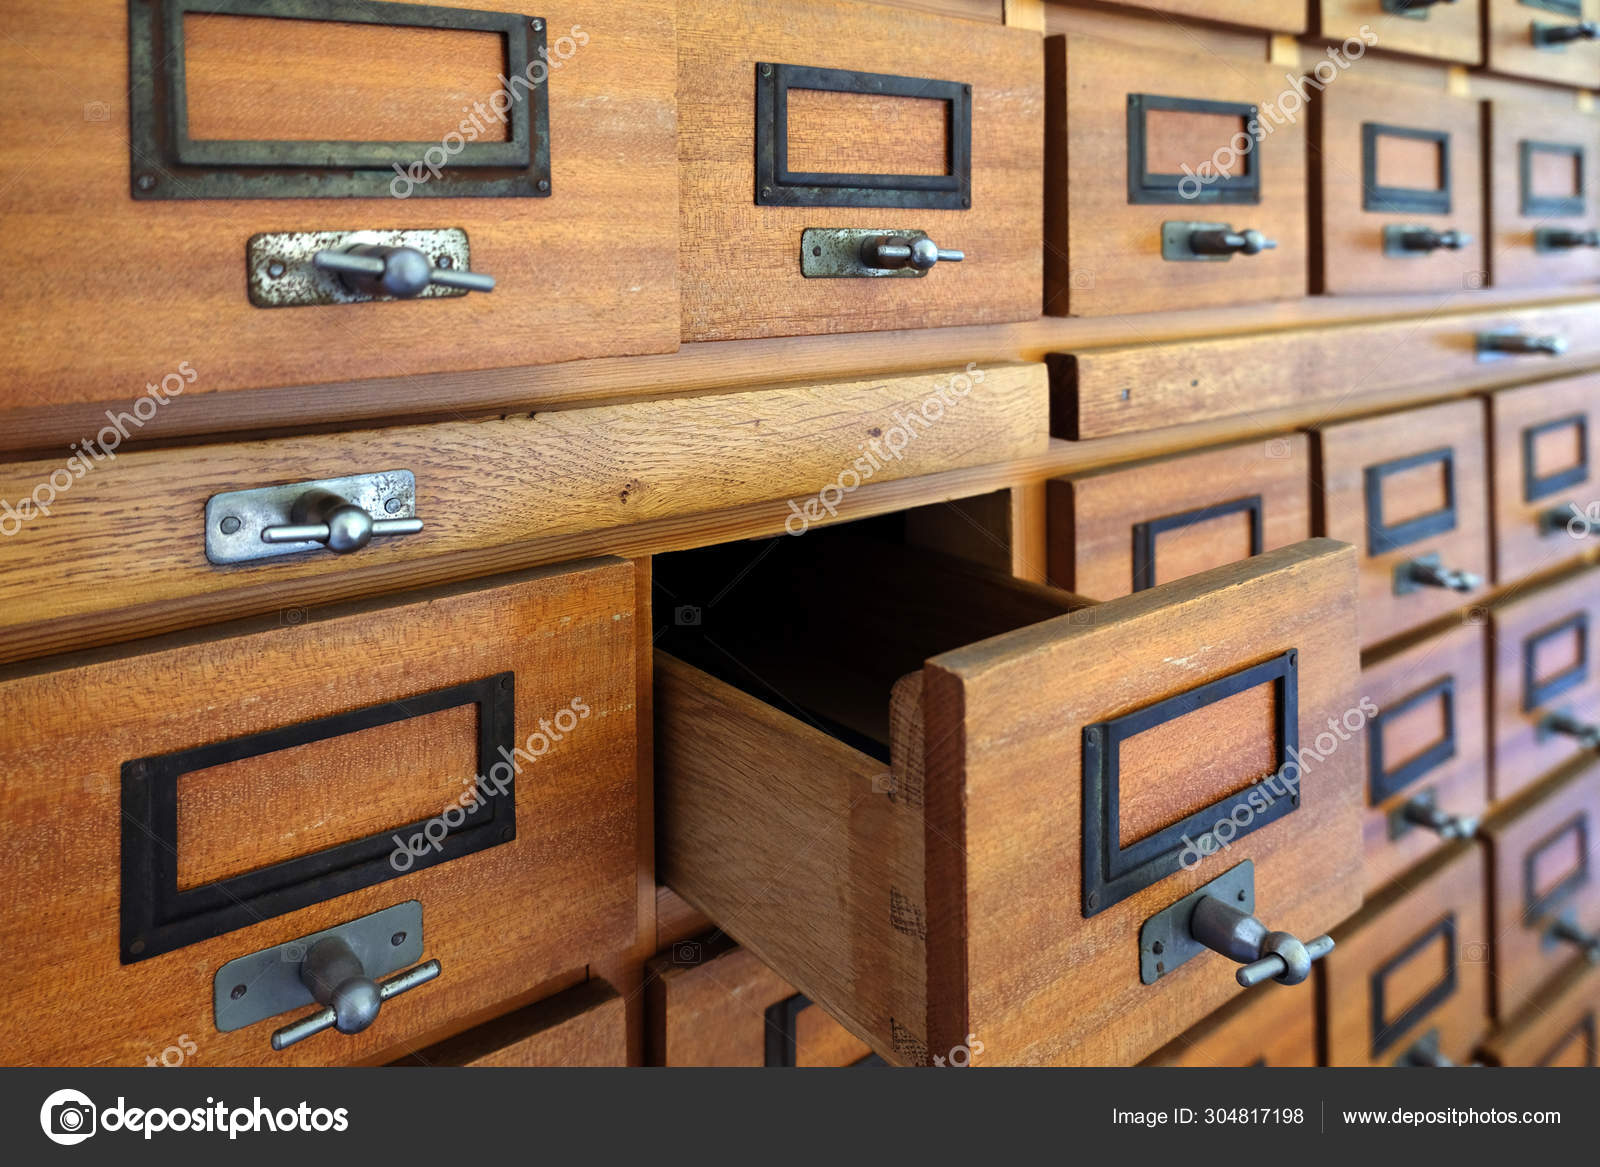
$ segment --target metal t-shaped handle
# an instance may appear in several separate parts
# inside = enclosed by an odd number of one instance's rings
[[[1194,938],[1208,948],[1244,965],[1235,975],[1240,986],[1249,988],[1270,979],[1286,985],[1300,984],[1309,976],[1312,963],[1332,950],[1335,942],[1325,934],[1305,944],[1290,933],[1269,930],[1258,918],[1208,894],[1195,905],[1189,927]]]

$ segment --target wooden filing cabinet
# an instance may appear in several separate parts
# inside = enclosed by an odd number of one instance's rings
[[[1600,276],[1600,116],[1572,108],[1570,95],[1556,91],[1544,100],[1499,98],[1486,103],[1489,231],[1488,261],[1495,286],[1555,286],[1594,284]]]
[[[1600,0],[1485,0],[1486,67],[1497,72],[1540,81],[1587,88],[1600,87],[1600,47],[1592,38],[1566,43],[1540,45],[1535,38],[1535,27],[1572,29],[1584,23],[1600,21]]]
[[[1560,778],[1498,811],[1483,827],[1491,858],[1489,905],[1494,932],[1493,1005],[1496,1019],[1507,1022],[1559,972],[1576,964],[1587,965],[1600,958],[1600,891],[1593,871],[1596,833],[1600,828],[1600,768],[1591,766]]]
[[[1490,550],[1483,413],[1477,402],[1469,400],[1328,425],[1315,432],[1314,489],[1320,534],[1352,543],[1360,551],[1361,577],[1360,637],[1363,647],[1370,647],[1461,608],[1486,589]]]
[[[1313,995],[1265,988],[1249,991],[1151,1056],[1143,1065],[1196,1068],[1256,1067],[1284,1068],[1317,1066],[1318,1042],[1316,1001]]]
[[[681,942],[651,963],[646,1002],[650,1063],[661,1066],[784,1067],[819,1068],[884,1064],[861,1039],[850,1033],[750,953],[723,939]]]
[[[1473,836],[1489,802],[1487,753],[1488,691],[1484,680],[1486,624],[1481,615],[1434,636],[1384,654],[1363,666],[1360,693],[1376,710],[1365,724],[1367,759],[1364,874],[1368,893],[1375,892],[1450,840]]]
[[[31,888],[31,911],[7,919],[7,947],[37,955],[12,978],[16,1010],[0,1031],[0,1059],[10,1064],[137,1064],[180,1032],[196,1034],[208,1065],[307,1065],[369,1061],[634,942],[638,880],[634,565],[610,559],[266,622],[13,670],[0,683],[0,710],[9,728],[0,754],[6,804],[26,830],[0,863],[6,884]],[[261,967],[223,976],[229,962],[263,952],[263,964],[297,970],[324,931],[408,904],[414,915],[372,952],[349,940],[372,977],[389,944],[441,964],[438,978],[390,1001],[363,1033],[316,1035],[276,1052],[268,1038],[316,1006],[294,1001],[236,1028],[223,1015],[283,999]],[[62,832],[47,825],[63,814],[82,829]]]
[[[1305,295],[1307,282],[1306,171],[1304,121],[1280,108],[1291,97],[1302,111],[1305,93],[1287,84],[1282,71],[1243,51],[1178,53],[1135,48],[1127,43],[1074,35],[1046,37],[1046,312],[1053,315],[1097,316],[1294,299]]]
[[[1344,715],[1355,685],[1351,550],[1314,540],[1096,606],[944,557],[841,540],[809,550],[787,544],[656,566],[661,586],[684,603],[717,596],[692,626],[658,641],[656,680],[658,863],[663,880],[893,1064],[924,1064],[978,1038],[974,1064],[1137,1062],[1238,992],[1229,962],[1145,924],[1207,887],[1308,941],[1354,909],[1359,897],[1359,748],[1345,748],[1323,725]],[[792,634],[774,633],[771,611],[786,610]],[[750,899],[751,872],[764,872],[759,904]],[[826,595],[826,615],[807,611]]]
[[[683,339],[716,340],[1022,320],[1038,314],[1042,260],[1038,232],[1043,117],[1038,34],[919,11],[836,0],[804,0],[779,6],[750,0],[683,0],[678,6],[678,96],[682,133],[680,247]],[[861,258],[863,245],[881,232],[900,245],[917,232],[965,258],[922,269]]]
[[[1051,480],[1048,485],[1049,578],[1056,585],[1097,600],[1114,598],[1306,539],[1310,536],[1309,443],[1304,434],[1289,434],[1240,445]]]
[[[1406,878],[1368,900],[1359,913],[1334,933],[1337,947],[1319,963],[1318,982],[1326,1065],[1345,1067],[1436,1064],[1439,1059],[1460,1065],[1468,1061],[1488,1026],[1489,960],[1491,933],[1484,902],[1484,852],[1476,843],[1456,843],[1411,871]]]
[[[1502,586],[1570,564],[1591,548],[1600,529],[1600,479],[1591,454],[1592,443],[1600,439],[1600,375],[1543,382],[1488,395],[1495,566],[1495,581]]]
[[[1317,96],[1313,167],[1314,201],[1320,211],[1319,288],[1329,294],[1370,294],[1413,291],[1457,292],[1485,286],[1480,106],[1476,101],[1418,87],[1347,76]]]
[[[1595,665],[1595,628],[1600,626],[1600,572],[1590,568],[1535,590],[1515,590],[1486,610],[1490,630],[1492,791],[1495,802],[1504,802],[1591,749],[1585,734],[1600,718],[1600,678]]]
[[[628,1065],[625,1002],[604,980],[594,979],[484,1024],[393,1063],[398,1066],[417,1067],[447,1066],[492,1068],[617,1067]]]
[[[619,354],[671,352],[677,345],[677,198],[673,2],[576,0],[541,6],[535,21],[514,0],[480,0],[431,29],[435,16],[385,0],[343,6],[355,21],[267,18],[254,3],[217,4],[187,14],[172,0],[130,6],[122,0],[93,0],[73,7],[73,35],[64,35],[59,5],[33,0],[11,7],[3,61],[6,169],[30,174],[2,194],[14,264],[41,273],[36,286],[8,301],[0,405],[10,408],[131,399],[176,370],[190,395],[281,385],[523,365]],[[369,242],[410,247],[440,268],[442,256],[497,280],[493,293],[436,298],[437,287],[405,303],[351,302],[343,278],[311,267],[313,253]],[[28,126],[59,125],[65,140],[40,154]],[[396,231],[462,232],[465,236],[392,238]],[[322,237],[248,245],[259,235]],[[186,98],[186,118],[169,122],[166,110]],[[300,292],[301,306],[264,308]]]
[[[1482,61],[1480,4],[1433,0],[1397,0],[1319,0],[1317,32],[1322,38],[1377,47],[1383,51],[1476,65]]]
[[[1578,965],[1560,977],[1485,1041],[1480,1054],[1485,1064],[1501,1066],[1594,1068],[1600,1065],[1600,969]]]

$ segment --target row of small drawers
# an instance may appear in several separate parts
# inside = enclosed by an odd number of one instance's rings
[[[583,28],[587,40],[548,81],[554,176],[548,198],[182,199],[201,182],[174,160],[170,182],[137,159],[134,189],[125,139],[82,111],[127,56],[119,36],[69,54],[52,34],[50,5],[29,5],[18,29],[14,77],[35,87],[26,106],[73,137],[72,166],[33,162],[29,183],[9,190],[5,212],[18,222],[17,295],[0,404],[10,409],[118,400],[182,365],[197,393],[673,351],[681,340],[715,340],[1017,321],[1050,315],[1101,316],[1299,298],[1311,288],[1310,256],[1322,256],[1316,286],[1341,294],[1593,283],[1600,274],[1600,248],[1537,248],[1536,232],[1557,228],[1580,240],[1599,227],[1600,120],[1555,104],[1497,96],[1487,114],[1491,152],[1481,154],[1479,103],[1364,76],[1360,61],[1329,83],[1263,62],[1263,46],[1183,54],[1073,33],[1041,43],[1036,32],[845,0],[778,5],[665,0],[622,6],[577,0],[546,13],[550,29]],[[246,242],[260,233],[452,228],[468,232],[473,266],[499,279],[492,295],[270,310],[248,302]],[[806,278],[801,236],[809,228],[922,231],[966,256],[916,278]],[[297,136],[270,119],[281,104],[257,101],[283,66],[215,16],[192,30],[190,51],[219,53],[230,67],[209,76],[223,110],[254,110],[268,122],[216,129],[242,137]],[[1190,229],[1220,220],[1262,232],[1277,249],[1232,257],[1189,253]],[[1459,251],[1385,253],[1387,227],[1474,235]],[[319,99],[346,112],[371,108],[374,125],[394,98],[377,78],[345,74],[353,93]],[[797,67],[793,90],[830,99],[773,116],[757,95]],[[795,166],[762,185],[755,172],[762,134],[782,134]],[[881,75],[905,72],[904,44],[922,44],[927,73],[897,99]],[[61,248],[93,218],[97,249]],[[604,110],[625,99],[631,112],[625,136]],[[57,292],[66,286],[95,313],[72,312]],[[945,154],[964,126],[978,147]],[[1322,110],[1308,151],[1306,103]],[[952,90],[945,104],[915,97],[932,87]],[[954,170],[943,178],[921,172],[942,160]],[[1308,219],[1307,189],[1322,212]]]

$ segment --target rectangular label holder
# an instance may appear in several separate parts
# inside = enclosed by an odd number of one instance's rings
[[[1364,471],[1364,493],[1369,557],[1396,550],[1431,536],[1455,530],[1458,520],[1453,448],[1445,447],[1366,467]],[[1395,474],[1435,463],[1440,464],[1444,475],[1445,505],[1438,510],[1393,524],[1385,524],[1383,517],[1383,492],[1386,481]]]
[[[1378,213],[1448,214],[1452,213],[1450,133],[1439,131],[1369,122],[1362,125],[1363,210]],[[1439,185],[1432,189],[1382,185],[1378,178],[1378,144],[1383,137],[1417,140],[1436,144],[1440,153]]]

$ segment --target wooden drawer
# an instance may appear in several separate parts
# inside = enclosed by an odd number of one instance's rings
[[[1361,577],[1360,643],[1367,648],[1467,605],[1488,579],[1490,548],[1482,407],[1470,400],[1329,425],[1316,432],[1316,474],[1320,482],[1320,534],[1352,543],[1360,553]],[[1414,577],[1430,563],[1444,570],[1471,574],[1456,580],[1465,590],[1424,584]]]
[[[1293,33],[1304,32],[1308,24],[1305,0],[1106,0],[1113,7],[1172,15],[1194,20],[1223,23],[1253,28]]]
[[[1555,90],[1547,101],[1499,99],[1487,103],[1490,246],[1488,250],[1492,281],[1496,286],[1551,286],[1594,283],[1600,276],[1600,243],[1593,241],[1600,228],[1600,120],[1592,113],[1574,111],[1568,93]]]
[[[1503,586],[1578,558],[1592,546],[1596,526],[1600,525],[1600,473],[1591,457],[1592,442],[1600,438],[1600,376],[1590,375],[1502,391],[1488,396],[1493,465],[1492,472],[1496,582]]]
[[[1326,40],[1348,40],[1387,51],[1478,65],[1482,60],[1480,5],[1470,2],[1458,3],[1451,0],[1407,11],[1392,11],[1392,0],[1320,0],[1317,33]]]
[[[1565,718],[1580,724],[1600,723],[1600,671],[1595,666],[1596,630],[1600,630],[1600,571],[1590,568],[1537,591],[1513,590],[1486,612],[1490,622],[1493,774],[1493,801],[1505,801],[1586,751],[1582,741],[1566,724]]]
[[[714,340],[1029,320],[1039,313],[1042,258],[1038,235],[1043,117],[1038,33],[917,11],[838,0],[805,0],[777,5],[751,0],[684,0],[678,5],[679,101],[682,134],[680,259],[683,339]],[[848,245],[805,231],[925,232],[940,247],[965,253],[961,263],[941,262],[918,278],[806,276],[807,262]],[[848,243],[850,266],[861,251],[858,241]]]
[[[1110,599],[1305,539],[1310,536],[1309,441],[1303,434],[1293,434],[1166,459],[1051,480],[1048,485],[1049,579],[1058,585],[1096,600]]]
[[[1529,1003],[1485,1042],[1479,1054],[1485,1063],[1500,1066],[1595,1068],[1600,1065],[1600,970],[1584,965],[1575,967]]]
[[[1469,622],[1371,662],[1363,669],[1361,692],[1377,709],[1366,723],[1367,763],[1364,869],[1367,891],[1375,891],[1454,837],[1470,837],[1488,804],[1487,728],[1488,698],[1484,677],[1485,659],[1484,624]]]
[[[1484,902],[1484,853],[1476,844],[1458,843],[1431,859],[1365,905],[1359,914],[1334,933],[1338,946],[1319,963],[1319,995],[1327,1065],[1336,1066],[1374,1066],[1408,1064],[1433,1052],[1454,1063],[1467,1062],[1488,1025],[1489,929]]]
[[[1199,1068],[1269,1067],[1273,1068],[1310,1067],[1318,1065],[1316,1001],[1313,994],[1268,991],[1246,993],[1150,1057],[1144,1065]]]
[[[1543,81],[1593,89],[1600,86],[1600,46],[1585,40],[1553,47],[1537,47],[1534,38],[1534,25],[1570,26],[1583,22],[1600,21],[1600,0],[1485,0],[1487,66],[1494,71]]]
[[[143,70],[129,82],[129,6],[121,0],[88,0],[74,8],[75,36],[64,36],[59,6],[46,0],[12,4],[0,64],[6,170],[29,175],[0,194],[15,272],[7,287],[0,408],[78,402],[166,402],[167,396],[669,351],[676,347],[676,161],[672,0],[565,0],[539,8],[544,25],[528,39],[515,0],[474,0],[471,9],[508,22],[509,34],[191,13],[175,53],[155,58],[184,64],[143,86]],[[494,292],[455,298],[263,308],[250,301],[247,244],[257,234],[453,228],[466,231],[471,267],[498,280]],[[375,153],[366,170],[226,165],[236,155],[313,146],[304,139],[338,139],[329,152],[360,146]],[[548,121],[548,194],[541,196],[526,159],[509,169],[487,155],[517,149],[493,109],[507,109],[507,93],[519,98],[508,118],[536,144],[541,115]],[[188,144],[153,145],[140,136],[145,123],[161,125],[168,84],[186,85]],[[528,91],[522,74],[502,82],[512,40],[540,85]],[[41,153],[34,128],[61,126],[62,139]],[[178,163],[177,154],[229,155],[216,165]],[[291,261],[285,284],[316,279],[298,259]],[[172,4],[143,4],[156,28]],[[535,197],[493,194],[512,184]],[[545,38],[548,63],[537,60],[537,38]],[[388,0],[357,6],[382,15]]]
[[[1484,824],[1483,832],[1491,857],[1490,907],[1494,936],[1494,1016],[1502,1022],[1510,1018],[1561,970],[1576,963],[1587,964],[1586,955],[1600,955],[1600,892],[1593,870],[1596,859],[1595,843],[1600,827],[1600,769],[1591,765],[1513,803]]]
[[[970,365],[962,370],[598,406],[509,417],[122,454],[58,492],[49,484],[59,460],[0,467],[0,499],[46,502],[50,514],[0,511],[7,563],[0,581],[0,635],[48,640],[51,629],[115,609],[144,608],[182,599],[187,621],[293,607],[341,582],[382,573],[389,581],[427,578],[427,563],[459,575],[497,569],[512,545],[769,500],[794,499],[791,531],[824,519],[858,485],[1043,453],[1048,443],[1048,389],[1041,365]],[[378,539],[352,555],[315,550],[239,565],[216,567],[206,556],[207,501],[218,494],[403,469],[415,475],[415,512],[426,525],[419,535]],[[118,516],[117,538],[106,538],[107,516]]]
[[[1321,730],[1355,699],[1352,550],[1314,540],[1098,605],[952,559],[825,535],[657,563],[658,580],[678,604],[704,602],[702,622],[656,642],[658,864],[662,879],[892,1064],[923,1064],[967,1046],[977,1064],[1133,1064],[1236,996],[1235,966],[1212,953],[1163,952],[1141,926],[1218,877],[1252,879],[1260,917],[1309,941],[1359,902],[1359,753]]]
[[[683,941],[650,964],[646,999],[649,1060],[652,1065],[742,1067],[770,1066],[829,1067],[882,1064],[865,1043],[850,1033],[750,953],[723,938],[719,941]]]
[[[625,1001],[605,982],[596,978],[392,1063],[409,1067],[619,1067],[628,1065]]]
[[[637,918],[634,564],[602,560],[150,644],[12,669],[0,683],[0,790],[20,831],[0,862],[0,881],[32,889],[30,909],[8,920],[6,948],[36,954],[12,976],[13,1011],[0,1026],[0,1060],[8,1064],[139,1064],[182,1031],[193,1035],[207,1065],[329,1064],[369,1061],[634,942]],[[314,1036],[276,1054],[268,1044],[273,1030],[315,1010],[304,1005],[223,1033],[214,1028],[213,979],[223,965],[414,900],[420,905],[422,958],[441,962],[440,978],[392,1001],[364,1033]],[[73,779],[63,782],[60,759],[71,757]]]
[[[1307,292],[1306,162],[1303,118],[1286,115],[1280,104],[1285,94],[1302,105],[1304,95],[1287,83],[1281,68],[1264,63],[1257,54],[1217,46],[1211,53],[1187,55],[1075,35],[1046,39],[1046,312],[1053,315],[1098,316],[1300,298]],[[1251,254],[1194,254],[1194,224],[1258,231],[1277,247]]]
[[[1313,172],[1320,210],[1320,289],[1329,294],[1372,294],[1473,289],[1484,285],[1480,103],[1420,87],[1368,82],[1345,77],[1318,96]],[[1390,25],[1406,25],[1411,22],[1395,18]]]

